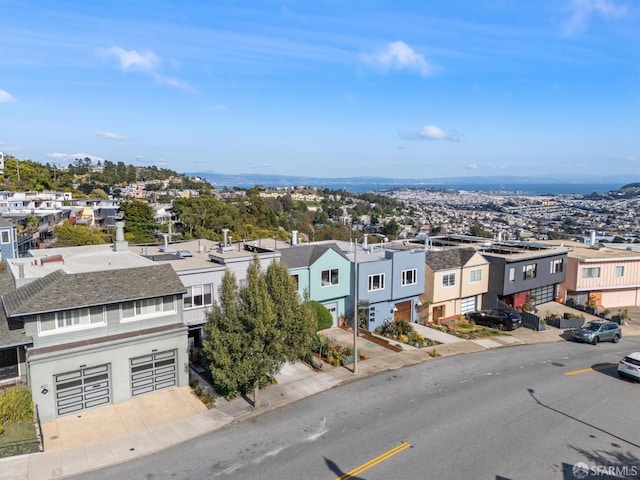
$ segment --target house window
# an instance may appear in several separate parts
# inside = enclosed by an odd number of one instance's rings
[[[454,286],[455,284],[455,273],[450,273],[448,274],[444,274],[442,278],[442,287],[447,287]]]
[[[380,290],[384,289],[384,273],[368,275],[368,291]]]
[[[509,270],[509,283],[514,283],[515,281],[515,268],[513,267],[512,266]]]
[[[196,308],[206,306],[211,306],[213,303],[212,293],[213,289],[213,284],[205,284],[203,285],[193,286],[185,288],[187,291],[183,298],[184,309]]]
[[[122,320],[125,321],[137,320],[154,316],[159,314],[175,312],[175,306],[172,296],[160,297],[141,300],[125,302],[122,305]]]
[[[411,270],[406,270],[402,271],[402,286],[413,285],[417,283],[417,269],[409,269]]]
[[[615,278],[620,278],[624,277],[625,266],[615,266],[615,270],[614,274]]]
[[[530,264],[528,265],[524,265],[523,268],[523,280],[533,279],[536,278],[536,264]]]
[[[338,277],[339,269],[331,269],[322,271],[321,278],[321,282],[322,286],[329,286],[338,284],[339,276]]]
[[[600,267],[586,267],[581,269],[581,277],[584,279],[589,279],[600,278]]]
[[[299,274],[292,274],[291,276],[295,284],[296,288],[296,290],[299,290]]]
[[[481,282],[482,278],[482,269],[475,269],[470,271],[470,283],[476,283]]]
[[[10,232],[6,230],[4,230],[1,232],[1,243],[4,244],[10,243]]]
[[[563,260],[561,259],[555,259],[551,261],[550,268],[550,274],[561,273],[562,273],[563,269]]]
[[[47,313],[39,315],[38,320],[39,330],[40,334],[57,333],[65,331],[83,329],[105,324],[104,306],[94,306],[94,307]]]

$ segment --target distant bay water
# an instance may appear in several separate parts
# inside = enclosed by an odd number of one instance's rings
[[[618,190],[629,182],[624,179],[612,179],[597,181],[547,182],[538,178],[531,178],[523,181],[523,177],[495,177],[490,179],[486,177],[475,179],[468,177],[460,177],[444,179],[418,180],[397,180],[380,177],[326,178],[315,178],[296,176],[245,174],[240,175],[218,174],[210,172],[190,173],[191,175],[201,176],[217,188],[251,188],[257,185],[270,188],[291,188],[301,186],[334,190],[345,190],[352,193],[375,192],[384,190],[404,188],[413,189],[442,189],[462,191],[501,192],[506,194],[551,195],[567,194],[584,195],[594,193],[605,193]]]
[[[398,188],[421,189],[445,189],[461,191],[496,192],[503,192],[508,194],[535,195],[535,196],[569,194],[580,195],[585,195],[593,193],[604,193],[620,189],[624,185],[618,184],[601,184],[597,183],[581,184],[560,184],[490,184],[482,183],[480,184],[440,184],[418,185],[413,184],[407,185],[382,186],[373,184],[371,185],[324,185],[323,188],[336,189],[345,189],[353,193],[359,193],[392,189]]]

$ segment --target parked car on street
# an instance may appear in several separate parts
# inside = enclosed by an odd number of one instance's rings
[[[620,339],[622,335],[621,328],[617,323],[609,321],[593,321],[586,324],[581,328],[579,329],[570,330],[566,332],[569,339],[582,342],[589,343],[595,345],[602,341],[611,341],[616,344]]]
[[[468,313],[467,320],[478,325],[487,326],[492,328],[496,328],[500,330],[514,330],[522,326],[522,317],[517,311],[504,309],[485,309],[474,312]]]
[[[619,376],[622,377],[628,378],[635,381],[640,382],[640,352],[635,352],[626,356],[620,360],[617,371]]]

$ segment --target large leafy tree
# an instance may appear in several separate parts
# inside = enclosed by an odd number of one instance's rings
[[[259,398],[260,384],[270,376],[277,374],[285,362],[298,360],[309,350],[315,334],[315,317],[307,301],[301,302],[294,282],[284,264],[271,263],[266,273],[262,273],[257,256],[248,267],[246,283],[242,287],[238,287],[232,272],[226,271],[219,291],[221,300],[212,309],[205,328],[207,335],[204,345],[204,352],[211,361],[211,370],[215,386],[226,396],[253,391],[253,403],[256,408],[260,407]]]
[[[105,244],[105,239],[101,232],[83,225],[76,225],[70,224],[67,220],[55,227],[54,232],[57,247],[93,245]]]
[[[124,202],[120,205],[120,209],[124,214],[124,222],[125,220],[124,230],[128,240],[134,243],[150,243],[155,241],[155,233],[159,227],[155,219],[155,213],[153,207],[144,201],[135,200],[130,202]]]
[[[197,197],[175,199],[172,205],[173,210],[179,215],[179,226],[186,238],[204,238],[212,240],[219,240],[221,237],[221,232],[223,228],[229,228],[234,232],[239,215],[238,210],[236,206],[217,199],[209,194]]]

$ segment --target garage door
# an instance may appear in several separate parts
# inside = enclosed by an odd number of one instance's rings
[[[172,350],[130,359],[131,381],[131,388],[132,396],[136,396],[175,386],[177,381],[177,350]]]
[[[57,415],[59,416],[83,410],[110,403],[110,369],[108,364],[104,365],[82,369],[62,374],[54,375],[55,388],[56,392],[56,405]]]
[[[463,298],[461,301],[461,314],[469,313],[472,312],[476,311],[476,297],[474,296],[475,297],[471,297]]]

